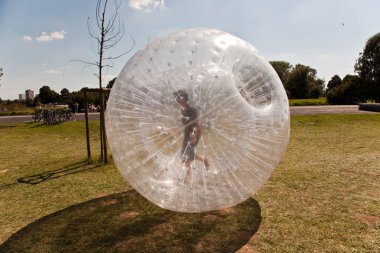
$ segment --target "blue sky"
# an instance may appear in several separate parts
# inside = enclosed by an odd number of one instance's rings
[[[237,0],[121,0],[120,16],[126,31],[124,38],[114,49],[106,53],[110,56],[115,56],[127,50],[131,45],[130,35],[137,41],[131,53],[113,62],[113,68],[109,68],[105,74],[105,82],[118,75],[122,68],[130,57],[150,40],[174,31],[195,27],[215,28],[229,32],[249,42],[259,50],[267,60],[284,60],[294,65],[299,63],[316,68],[318,77],[328,81],[335,73],[343,77],[354,72],[353,67],[368,38],[380,31],[380,1],[374,0]],[[68,63],[71,59],[79,59],[94,62],[98,59],[95,51],[96,45],[87,32],[87,17],[94,26],[96,0],[0,0],[0,66],[5,72],[1,80],[0,99],[15,99],[28,88],[38,93],[39,88],[46,84],[59,93],[64,88],[75,91],[85,87],[98,87],[95,75],[97,70],[76,62]]]

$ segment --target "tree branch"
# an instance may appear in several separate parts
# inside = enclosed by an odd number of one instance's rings
[[[124,26],[120,20],[119,11],[121,4],[121,0],[113,0],[114,13],[113,11],[110,16],[106,14],[109,12],[110,7],[109,0],[98,0],[96,6],[95,14],[96,22],[96,27],[92,28],[90,22],[90,17],[87,18],[87,28],[89,36],[96,41],[97,45],[97,49],[98,61],[94,62],[83,60],[78,59],[70,60],[65,66],[65,70],[67,64],[74,62],[78,62],[82,63],[86,65],[85,67],[97,67],[99,72],[95,75],[99,78],[99,87],[102,87],[102,76],[103,68],[108,68],[113,67],[113,60],[118,59],[127,54],[131,52],[134,47],[136,42],[132,35],[130,35],[132,42],[131,47],[126,51],[116,56],[105,56],[106,51],[114,47],[121,41],[125,34]],[[95,48],[92,49],[95,51]]]

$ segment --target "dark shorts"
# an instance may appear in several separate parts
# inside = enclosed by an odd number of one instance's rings
[[[186,162],[190,162],[194,161],[195,157],[195,148],[199,140],[199,138],[198,137],[195,144],[190,144],[190,138],[185,138],[187,139],[184,139],[181,151],[181,159],[183,163]]]

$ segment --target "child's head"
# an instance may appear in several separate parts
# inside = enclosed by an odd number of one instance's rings
[[[173,93],[173,95],[175,98],[176,102],[180,104],[181,105],[182,105],[186,104],[189,99],[188,94],[185,90],[180,89]]]

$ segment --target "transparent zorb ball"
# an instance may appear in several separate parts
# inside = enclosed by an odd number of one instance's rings
[[[289,138],[289,111],[288,100],[282,84],[275,71],[252,45],[226,32],[210,29],[192,29],[174,33],[149,43],[129,60],[117,78],[112,89],[107,105],[106,116],[107,135],[113,158],[120,172],[130,185],[147,199],[161,207],[175,211],[188,212],[199,212],[219,209],[235,205],[252,196],[268,179],[278,164],[285,151]]]

